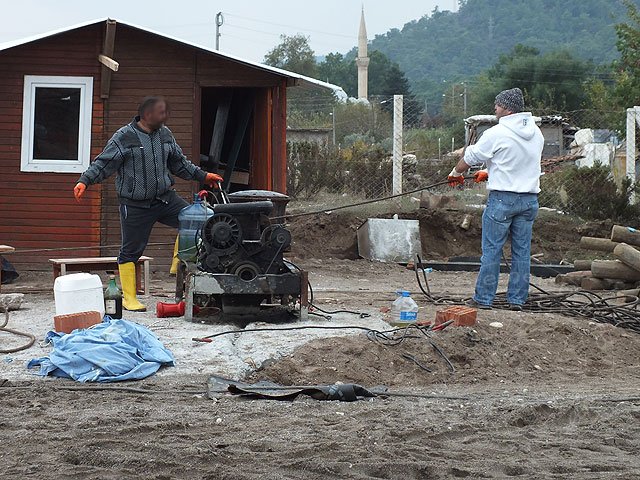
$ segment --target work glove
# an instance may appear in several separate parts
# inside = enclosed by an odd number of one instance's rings
[[[212,187],[219,185],[217,184],[223,181],[223,177],[217,174],[213,173],[207,173],[206,176],[204,183]]]
[[[454,187],[458,185],[464,185],[464,175],[461,173],[457,172],[455,167],[454,167],[448,177],[448,182],[449,186]]]
[[[85,184],[81,182],[78,182],[75,186],[73,191],[74,195],[75,198],[77,202],[80,202],[81,197],[83,196],[87,188]]]
[[[488,170],[484,169],[478,171],[474,173],[474,182],[477,183],[488,181],[489,176],[488,174]]]

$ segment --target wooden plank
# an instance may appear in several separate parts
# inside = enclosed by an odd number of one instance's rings
[[[227,164],[224,177],[223,188],[228,192],[231,180],[231,175],[234,170],[245,136],[248,124],[254,109],[253,101],[242,101],[239,123],[235,132],[234,140],[227,160]]]
[[[105,26],[104,41],[102,50],[102,54],[107,57],[113,57],[116,31],[116,21],[108,19]],[[112,74],[112,70],[103,64],[101,67],[100,86],[100,95],[103,100],[109,98]]]
[[[208,167],[212,172],[217,172],[220,163],[229,114],[232,100],[232,93],[224,97],[218,105],[217,109],[209,152]]]

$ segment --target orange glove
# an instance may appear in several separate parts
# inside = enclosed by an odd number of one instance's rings
[[[78,182],[75,186],[73,191],[74,195],[75,198],[77,202],[80,202],[81,197],[83,196],[85,192],[87,187],[84,183]]]
[[[474,181],[475,183],[479,183],[487,181],[489,177],[488,172],[485,168],[484,170],[480,170],[474,173]]]
[[[205,181],[204,183],[212,187],[214,187],[218,185],[218,183],[223,181],[223,177],[217,174],[213,173],[207,173],[206,176]]]
[[[447,178],[449,186],[454,187],[458,185],[464,185],[464,175],[457,172],[455,168],[454,166],[454,168]]]

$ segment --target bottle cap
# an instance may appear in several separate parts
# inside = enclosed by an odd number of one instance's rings
[[[115,275],[109,275],[110,280],[115,280]]]

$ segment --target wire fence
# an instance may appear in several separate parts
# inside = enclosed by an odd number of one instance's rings
[[[341,206],[357,200],[376,198],[411,190],[442,181],[458,160],[467,141],[473,143],[489,128],[495,124],[495,119],[488,115],[451,119],[429,116],[421,104],[413,99],[376,96],[364,101],[341,104],[325,98],[301,98],[290,101],[288,124],[288,193],[294,200],[306,205]],[[586,219],[611,218],[622,219],[640,214],[632,200],[636,187],[626,180],[626,163],[624,139],[625,111],[580,110],[571,112],[535,111],[545,139],[542,166],[540,205],[544,208]],[[463,189],[440,188],[432,193],[454,197],[461,206],[481,206],[486,188],[468,183]]]

